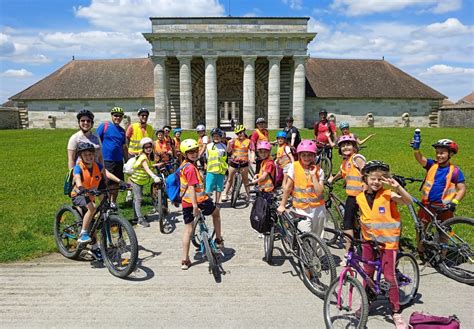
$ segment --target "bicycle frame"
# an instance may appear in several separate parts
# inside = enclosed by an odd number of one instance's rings
[[[307,264],[308,264],[307,260],[301,259],[298,254],[298,250],[302,249],[302,242],[299,236],[304,233],[299,230],[297,226],[293,220],[285,211],[282,215],[277,216],[278,218],[277,227],[279,227],[280,233],[282,235],[281,239],[285,239],[285,237],[291,237],[291,241],[288,241],[291,249],[290,250],[291,254],[299,260]],[[288,227],[285,226],[285,223],[288,223]]]
[[[200,247],[200,251],[201,255],[205,255],[205,246],[203,237],[203,233],[207,233],[207,235],[212,252],[217,253],[219,252],[218,249],[215,244],[215,241],[209,233],[208,227],[207,226],[205,222],[205,216],[201,214],[197,220],[198,220],[200,239],[201,242]]]

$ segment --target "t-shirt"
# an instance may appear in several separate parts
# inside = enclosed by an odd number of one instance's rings
[[[316,208],[306,208],[304,209],[294,208],[294,211],[299,214],[305,216],[312,218],[314,218],[317,211],[318,212],[319,212],[318,207]],[[294,182],[294,163],[290,163],[287,174],[289,178],[293,180]],[[318,172],[319,180],[321,184],[324,184],[324,172],[321,168]]]
[[[70,138],[68,142],[67,149],[70,150],[76,151],[77,149],[77,145],[81,142],[86,142],[91,144],[94,145],[95,151],[95,158],[98,163],[99,154],[102,152],[102,146],[101,142],[99,138],[96,134],[92,133],[88,133],[86,136],[82,131],[78,131],[77,133],[73,134]],[[76,153],[76,159],[73,159],[75,163],[78,157],[77,152]]]
[[[265,172],[268,172],[271,176],[274,181],[275,179],[274,174],[276,171],[276,166],[274,161],[267,161],[266,164],[265,168]],[[263,164],[262,165],[263,167]]]
[[[182,169],[182,172],[185,178],[188,183],[188,186],[194,186],[198,184],[199,184],[197,168],[193,165],[195,164],[191,164]],[[182,200],[182,206],[183,208],[187,208],[192,207],[192,204]]]
[[[296,127],[292,126],[291,128],[287,127],[285,127],[283,131],[287,134],[286,138],[288,145],[291,145],[292,135],[292,134],[296,134],[295,141],[295,145],[292,146],[297,147],[301,140],[301,138],[298,130]]]
[[[314,133],[318,142],[324,143],[328,143],[329,141],[328,137],[327,137],[325,133],[329,131],[329,125],[331,129],[330,132],[332,133],[336,133],[336,128],[334,122],[330,121],[326,121],[325,123],[317,122],[314,126]]]
[[[74,167],[73,172],[74,175],[78,174],[82,174],[82,170],[80,166],[76,164]],[[103,168],[102,164],[98,163],[97,164],[99,168],[99,171],[102,171]],[[91,168],[87,168],[89,171],[91,175],[93,171],[93,170],[92,166]]]
[[[437,171],[435,175],[435,179],[432,187],[429,194],[428,199],[431,202],[442,202],[442,195],[446,185],[446,178],[449,171],[449,166],[444,167],[438,167]],[[461,170],[455,165],[451,181],[454,184],[466,182],[464,176]],[[427,163],[425,167],[427,171],[436,163],[434,159],[427,159]]]
[[[103,157],[105,161],[116,161],[118,162],[123,161],[124,156],[123,153],[123,145],[126,144],[125,130],[119,125],[116,125],[109,121],[107,128],[104,133],[105,123],[101,123],[97,128],[96,133],[100,138],[102,142],[103,153]]]

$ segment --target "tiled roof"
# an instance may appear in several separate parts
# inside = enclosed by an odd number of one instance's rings
[[[468,95],[464,97],[457,102],[459,104],[461,103],[474,104],[474,91],[472,92]]]

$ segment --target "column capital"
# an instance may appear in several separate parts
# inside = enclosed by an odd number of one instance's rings
[[[294,55],[293,57],[292,55],[293,62],[294,60],[295,65],[302,64],[303,64],[309,59],[309,55]]]
[[[180,64],[183,63],[190,63],[192,59],[192,56],[190,55],[179,55],[175,57],[179,60]]]
[[[271,55],[267,56],[268,61],[272,64],[279,64],[281,61],[283,57],[282,55]]]
[[[163,63],[167,60],[167,56],[152,56],[150,57],[154,63]]]
[[[257,58],[257,56],[249,55],[244,55],[241,57],[244,63],[244,65],[251,64],[252,66],[255,62]]]
[[[218,58],[218,56],[216,55],[203,55],[202,57],[204,60],[206,64],[215,64]]]

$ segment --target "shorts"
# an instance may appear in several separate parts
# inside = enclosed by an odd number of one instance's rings
[[[245,168],[249,166],[249,163],[247,162],[233,162],[231,159],[229,162],[229,166],[233,168],[238,169],[239,167],[241,168]]]
[[[205,190],[206,194],[211,194],[213,191],[222,192],[224,183],[225,175],[221,174],[213,173],[209,173],[209,171],[206,175]]]
[[[292,164],[290,163],[286,164],[282,169],[283,169],[283,174],[287,174],[290,166]]]
[[[418,216],[420,220],[424,223],[428,223],[432,220],[429,214],[425,212],[421,207],[418,212]],[[445,211],[438,214],[437,219],[441,222],[453,217],[454,213],[450,211]],[[429,204],[423,203],[424,206],[428,208],[428,210],[429,210],[435,214],[436,214],[436,210],[430,207]],[[438,202],[434,202],[430,204],[438,207],[442,207],[443,205],[442,203]]]
[[[108,171],[117,177],[121,180],[124,180],[123,165],[124,167],[123,161],[104,161],[104,164],[107,171]],[[118,183],[112,182],[114,181],[109,180],[107,185],[116,184]]]
[[[81,207],[87,207],[87,203],[88,204],[92,202],[88,196],[83,195],[80,195],[72,197],[72,201],[73,205]]]
[[[212,214],[216,208],[216,207],[211,199],[208,199],[203,202],[198,204],[198,208],[201,209],[202,212],[204,216],[208,216]],[[184,222],[185,224],[189,224],[193,222],[194,220],[193,211],[193,207],[187,207],[183,208],[183,216]]]
[[[343,223],[344,223],[344,230],[353,230],[355,227],[356,216],[359,209],[359,207],[356,201],[356,197],[354,196],[348,196],[346,200],[345,207]]]

